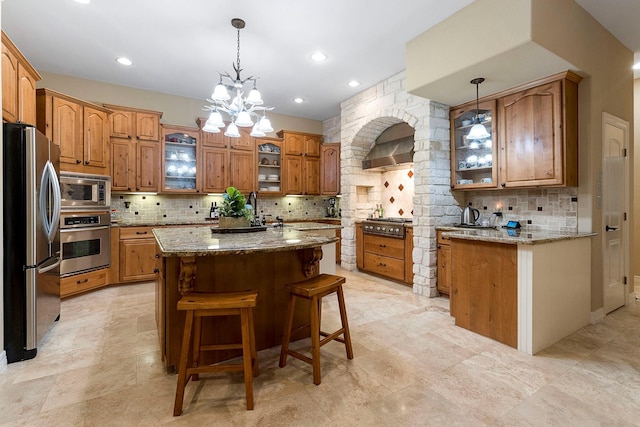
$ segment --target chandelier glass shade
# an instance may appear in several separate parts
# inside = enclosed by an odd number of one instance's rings
[[[481,119],[479,117],[479,85],[486,79],[482,78],[475,78],[469,82],[476,85],[476,115],[474,119],[474,124],[467,135],[465,139],[471,140],[475,140],[488,138],[491,136],[488,132],[485,126],[481,123]]]
[[[266,136],[266,132],[273,132],[269,119],[266,116],[266,112],[274,108],[263,106],[263,99],[257,88],[257,79],[252,76],[242,79],[240,74],[242,70],[240,66],[240,29],[245,28],[245,23],[242,19],[234,18],[231,22],[232,26],[237,29],[237,59],[233,66],[235,73],[235,78],[228,73],[219,73],[219,82],[215,87],[210,99],[206,100],[211,104],[204,107],[211,112],[202,130],[206,132],[217,133],[226,126],[224,135],[230,137],[240,137],[239,127],[252,127],[251,136],[256,137]],[[253,87],[245,97],[243,87],[246,82],[253,82]],[[225,123],[221,112],[229,115],[229,125]]]

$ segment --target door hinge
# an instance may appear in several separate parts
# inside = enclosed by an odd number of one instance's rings
[[[627,282],[627,276],[624,276],[623,280],[623,284],[625,284],[626,286]]]
[[[623,157],[627,157],[627,150],[625,147],[623,150]]]
[[[626,221],[627,221],[627,214],[625,211],[623,215],[623,220]]]

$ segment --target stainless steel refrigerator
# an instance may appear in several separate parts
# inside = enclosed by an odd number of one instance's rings
[[[59,149],[33,126],[24,124],[3,124],[3,194],[4,198],[3,215],[4,280],[3,285],[4,311],[4,345],[8,363],[33,358],[42,339],[60,315],[60,250],[59,229],[60,207],[60,186],[58,177]]]

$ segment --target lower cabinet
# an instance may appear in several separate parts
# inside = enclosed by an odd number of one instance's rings
[[[156,279],[158,254],[156,248],[156,240],[152,233],[152,227],[124,227],[120,229],[119,244],[119,282],[126,282],[148,280]]]
[[[72,276],[61,278],[60,283],[60,294],[61,298],[80,293],[105,286],[107,283],[107,268],[93,271]]]
[[[442,231],[437,231],[437,289],[439,293],[448,296],[450,295],[451,281],[452,272],[451,267],[451,250],[450,239],[442,237]]]

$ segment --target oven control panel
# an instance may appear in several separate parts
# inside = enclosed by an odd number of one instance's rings
[[[65,215],[64,212],[61,216],[61,228],[85,228],[108,225],[110,224],[110,214],[106,213],[89,214],[85,215],[79,214],[75,214]]]
[[[404,226],[399,224],[382,224],[376,223],[372,224],[366,223],[363,226],[363,232],[371,234],[387,235],[388,236],[395,237],[404,238]]]

